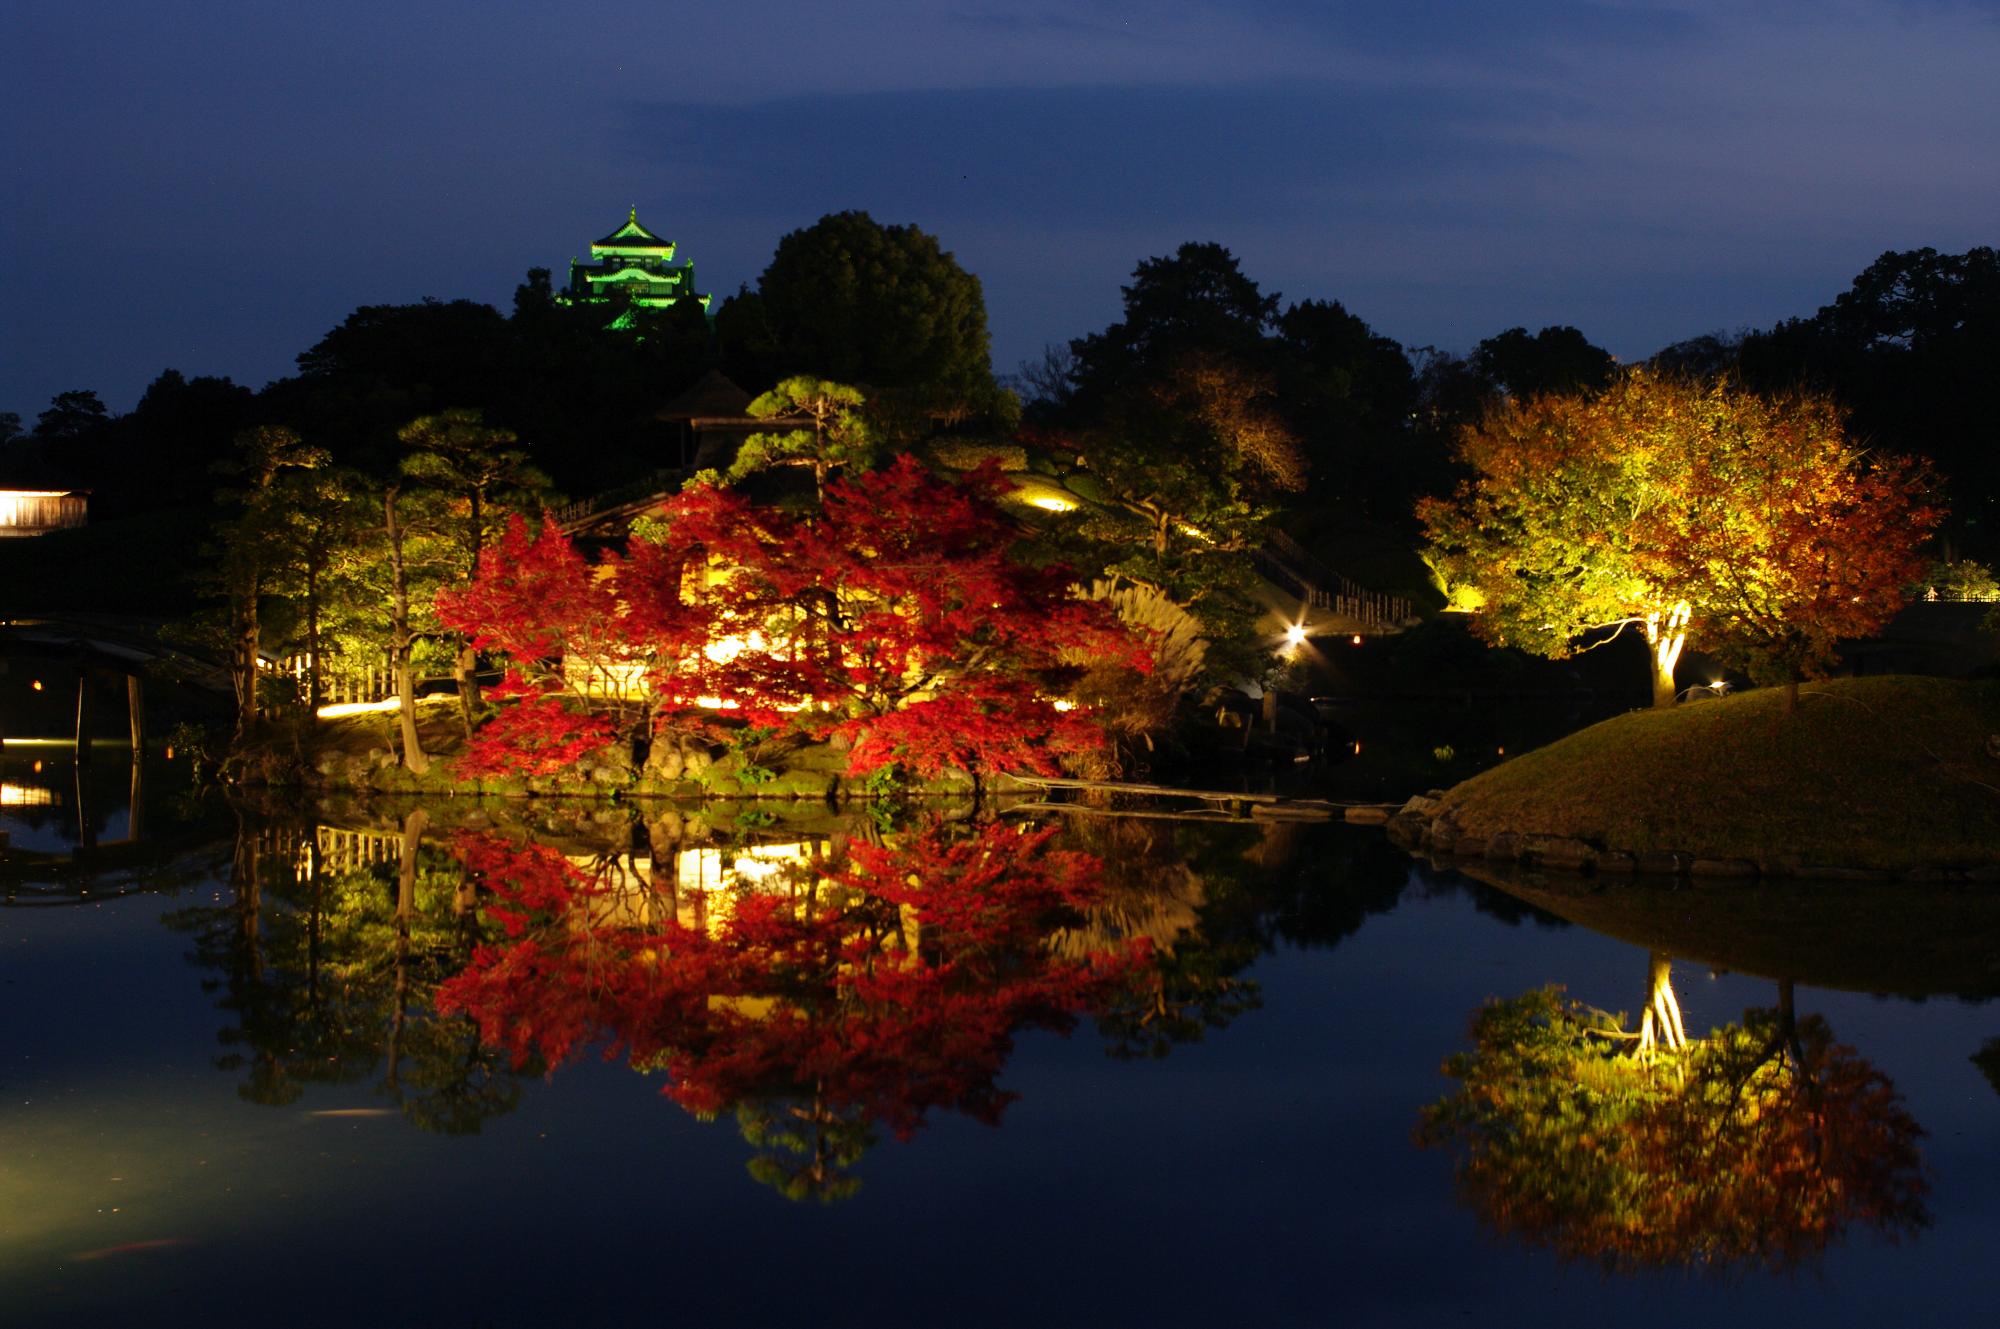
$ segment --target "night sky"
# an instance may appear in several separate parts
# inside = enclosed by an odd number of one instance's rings
[[[1569,323],[1628,360],[1685,337],[1813,312],[1883,250],[2000,244],[2000,1],[1923,0],[1642,3],[1404,0],[1397,4],[883,1],[699,4],[599,0],[587,5],[163,0],[9,0],[1,9],[0,405],[32,421],[54,392],[88,386],[123,411],[165,366],[261,386],[356,305],[441,297],[507,303],[527,267],[565,268],[634,204],[719,297],[756,280],[780,235],[844,208],[927,229],[984,281],[998,371],[1112,320],[1134,263],[1193,239],[1226,243],[1267,291],[1336,300],[1399,342],[1462,349],[1508,326]]]

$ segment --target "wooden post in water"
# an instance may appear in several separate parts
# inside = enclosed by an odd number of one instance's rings
[[[143,680],[138,673],[126,675],[131,752],[130,800],[128,822],[128,838],[135,842],[141,838],[143,822],[143,768],[145,741]]]
[[[76,724],[74,743],[74,761],[79,768],[88,763],[90,750],[86,729],[86,706],[88,671],[82,643],[76,643],[77,661]]]
[[[86,767],[80,759],[73,764],[72,770],[78,832],[75,856],[82,857],[94,853],[97,847],[96,827],[88,806],[88,784]]]

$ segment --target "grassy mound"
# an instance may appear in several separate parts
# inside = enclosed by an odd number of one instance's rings
[[[1797,714],[1784,715],[1782,692],[1771,690],[1616,717],[1498,766],[1450,790],[1442,806],[1463,835],[1490,837],[1503,831],[1580,838],[1604,847],[1639,852],[1675,850],[1699,856],[1867,869],[2000,864],[2000,725],[2000,683],[1880,676],[1804,685]]]

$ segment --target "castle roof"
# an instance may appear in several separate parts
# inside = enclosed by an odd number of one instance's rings
[[[631,210],[626,223],[608,236],[593,242],[592,248],[611,247],[628,250],[632,249],[655,248],[671,251],[675,248],[674,243],[662,239],[644,227],[638,220],[635,205]]]
[[[710,369],[693,385],[657,412],[655,419],[744,418],[752,397],[718,370]]]

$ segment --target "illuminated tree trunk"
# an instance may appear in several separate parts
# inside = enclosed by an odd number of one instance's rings
[[[256,702],[257,670],[259,657],[258,584],[254,576],[232,598],[231,608],[232,628],[231,672],[237,705],[236,736],[240,741],[254,726],[257,712]]]
[[[324,679],[322,666],[320,621],[319,568],[317,561],[309,556],[306,568],[307,653],[308,661],[306,725],[309,730],[317,728],[319,708],[324,700]]]
[[[1677,693],[1674,671],[1685,645],[1690,613],[1690,606],[1682,600],[1663,615],[1656,611],[1647,615],[1644,621],[1647,641],[1651,655],[1652,677],[1652,704],[1654,708],[1671,708],[1675,703]]]
[[[399,701],[398,712],[405,767],[415,774],[422,775],[428,771],[428,759],[423,750],[416,723],[412,657],[413,635],[410,629],[407,571],[404,549],[404,535],[397,509],[399,487],[392,485],[385,492],[385,528],[391,553],[393,618],[392,623],[393,665]]]
[[[1647,999],[1641,1018],[1638,1047],[1641,1052],[1650,1051],[1657,1043],[1671,1050],[1681,1050],[1687,1042],[1680,1009],[1671,985],[1671,958],[1663,953],[1649,953],[1649,967]]]
[[[463,639],[454,661],[454,674],[463,726],[468,739],[472,736],[477,709],[481,701],[477,676],[477,655],[469,637]],[[475,487],[470,494],[470,564],[469,579],[477,577],[483,546],[483,489]]]

